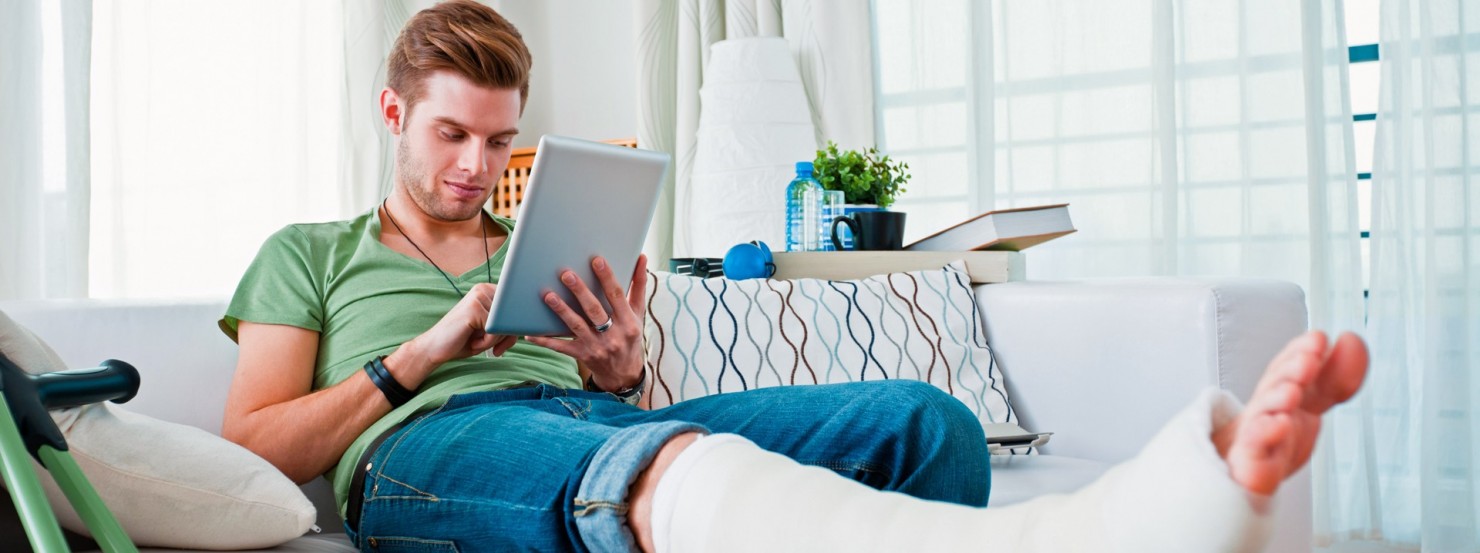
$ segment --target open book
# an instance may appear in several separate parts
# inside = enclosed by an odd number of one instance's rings
[[[925,251],[948,251],[999,250],[1020,251],[1029,247],[1076,231],[1069,216],[1067,204],[1052,205],[999,210],[987,212],[952,226],[905,246],[904,250]]]
[[[1038,447],[1047,443],[1052,434],[1051,432],[1041,433],[1028,432],[1016,424],[1012,423],[985,423],[983,428],[987,437],[989,451],[995,452],[1001,449],[1012,449]]]

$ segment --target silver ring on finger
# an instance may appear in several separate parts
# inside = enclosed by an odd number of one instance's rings
[[[594,326],[593,329],[598,333],[602,333],[608,330],[612,325],[613,321],[610,315],[607,320],[603,323]]]

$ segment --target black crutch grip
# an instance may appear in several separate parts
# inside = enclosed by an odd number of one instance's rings
[[[28,451],[39,461],[38,453],[40,445],[48,445],[61,452],[68,449],[63,435],[47,411],[107,400],[123,403],[135,396],[140,383],[140,376],[136,369],[127,363],[109,359],[99,367],[35,375],[28,374],[0,352],[0,391],[3,395]]]
[[[31,377],[35,384],[38,398],[47,409],[60,409],[111,400],[116,403],[125,403],[135,396],[140,384],[140,375],[134,367],[123,361],[110,359],[103,362],[101,366],[40,374]]]

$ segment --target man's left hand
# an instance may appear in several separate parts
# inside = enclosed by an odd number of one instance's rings
[[[631,388],[639,382],[644,366],[643,333],[647,276],[645,255],[639,257],[633,270],[631,289],[625,296],[608,263],[600,256],[592,258],[591,265],[606,300],[614,312],[608,313],[594,294],[573,271],[565,271],[559,276],[580,306],[572,308],[553,292],[546,292],[543,299],[551,309],[571,329],[572,339],[552,337],[525,337],[529,342],[571,356],[591,372],[592,378],[597,387],[612,392]]]

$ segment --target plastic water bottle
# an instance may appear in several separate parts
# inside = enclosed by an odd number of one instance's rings
[[[787,186],[786,197],[786,251],[793,252],[818,251],[820,247],[818,232],[820,221],[820,215],[822,188],[819,182],[812,177],[813,165],[810,161],[796,162],[797,177]]]

